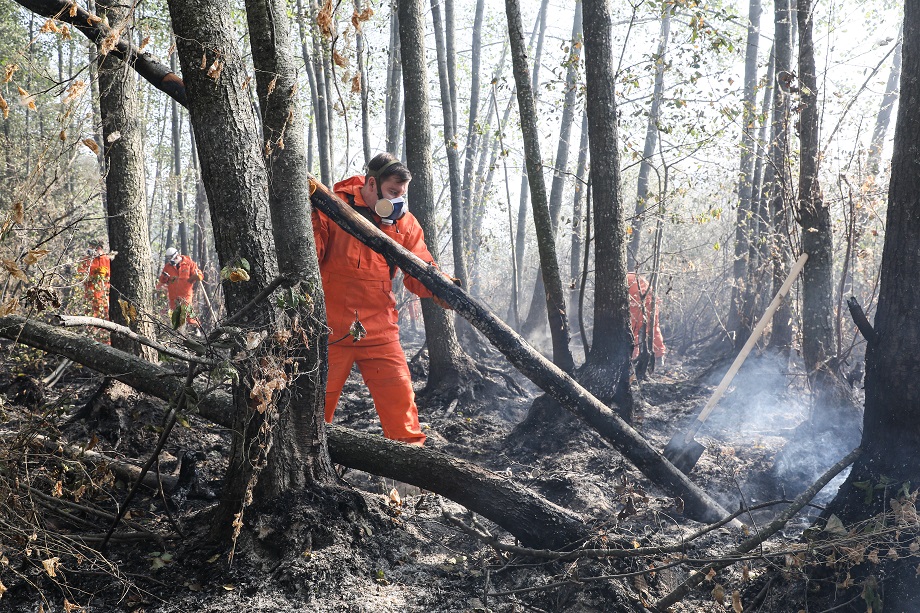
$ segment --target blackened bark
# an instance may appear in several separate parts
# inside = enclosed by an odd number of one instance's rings
[[[737,209],[734,252],[732,271],[732,292],[729,312],[726,325],[730,343],[738,350],[746,342],[755,323],[744,317],[751,310],[745,301],[752,295],[747,290],[749,254],[752,237],[753,214],[752,205],[756,112],[757,59],[759,45],[761,0],[750,0],[745,59],[744,86],[741,120],[741,150],[737,197]]]
[[[99,57],[99,95],[103,134],[106,190],[105,204],[107,213],[106,222],[110,248],[119,254],[111,262],[111,289],[109,297],[109,311],[112,321],[129,327],[141,335],[153,337],[152,304],[153,285],[149,267],[151,258],[146,201],[146,188],[143,143],[144,127],[139,118],[135,72],[114,54],[110,53]],[[155,351],[120,335],[112,334],[112,346],[155,360]],[[129,15],[132,3],[109,4],[101,13],[113,24],[123,24]],[[138,316],[128,321],[121,310],[120,299],[134,306]]]
[[[421,0],[398,0],[398,17],[405,109],[406,162],[413,175],[411,198],[413,210],[424,232],[426,243],[431,253],[438,253],[438,239],[434,213],[435,197],[431,162],[430,119],[427,86],[427,69],[425,57],[425,30]],[[449,313],[428,299],[422,299],[422,308],[429,354],[429,373],[426,392],[433,392],[447,386],[455,385],[459,378],[471,370],[472,364],[459,345],[454,325]]]
[[[817,373],[828,368],[828,362],[835,357],[833,315],[832,252],[832,228],[829,207],[824,201],[818,175],[819,167],[819,117],[817,81],[813,40],[813,0],[798,0],[799,57],[798,62],[800,85],[799,100],[800,168],[798,188],[798,217],[802,229],[801,238],[803,251],[809,255],[803,274],[802,345],[805,367],[814,382]]]
[[[295,284],[285,291],[287,323],[284,327],[292,329],[291,351],[293,360],[284,368],[290,382],[290,397],[279,402],[276,432],[268,464],[260,476],[258,492],[270,499],[287,491],[304,489],[315,482],[334,482],[334,472],[327,452],[324,422],[327,338],[324,300],[312,226],[307,161],[302,115],[296,96],[298,86],[286,0],[247,0],[246,8],[258,93],[263,116],[264,157],[268,176],[269,204],[280,272]],[[302,303],[294,299],[301,296],[307,300]]]
[[[920,284],[915,282],[915,273],[920,267],[920,220],[916,213],[920,205],[920,152],[915,145],[920,139],[920,7],[909,1],[905,6],[902,51],[901,99],[896,122],[878,303],[874,325],[879,342],[869,344],[866,354],[865,409],[861,447],[863,452],[825,514],[835,513],[847,526],[892,509],[895,499],[903,499],[902,485],[913,491],[920,480],[920,457],[916,452],[920,445],[920,363],[915,357],[920,339],[920,316],[916,307],[920,302]],[[916,562],[911,556],[895,561],[885,561],[882,566],[865,569],[865,575],[875,574],[882,586],[881,592],[885,611],[911,611],[920,609],[920,593],[917,589]],[[871,502],[867,505],[866,483],[872,490]],[[861,590],[862,582],[858,576],[855,585]],[[851,596],[838,595],[844,601]]]
[[[768,185],[772,231],[768,234],[771,247],[773,295],[777,293],[783,282],[791,265],[791,252],[788,235],[789,229],[788,211],[791,188],[791,174],[789,166],[789,138],[790,94],[793,79],[792,62],[792,14],[790,0],[774,0],[775,81],[771,131],[772,135],[768,166],[774,174],[773,179]],[[788,354],[792,341],[792,313],[789,301],[783,301],[774,316],[769,344],[770,348]]]
[[[626,227],[620,195],[620,167],[615,89],[615,69],[612,59],[611,19],[607,0],[584,0],[584,14],[587,117],[591,161],[604,160],[603,164],[591,163],[590,174],[593,195],[595,262],[602,263],[595,272],[595,312],[592,345],[585,364],[579,376],[593,393],[608,402],[615,402],[619,413],[628,421],[632,415],[632,394],[629,386],[633,340],[630,327],[626,262]]]
[[[575,366],[569,346],[569,331],[564,297],[556,253],[553,229],[547,198],[536,118],[536,111],[525,47],[518,0],[506,0],[506,10],[512,54],[512,60],[524,142],[526,166],[539,253],[546,291],[546,301],[553,347],[553,361],[564,371],[570,371]]]
[[[256,297],[278,274],[269,216],[267,181],[256,117],[248,96],[244,64],[236,44],[238,38],[229,5],[219,0],[170,0],[169,7],[183,73],[189,93],[189,112],[196,136],[200,163],[214,225],[215,243],[221,267],[238,267],[244,258],[249,264],[250,282],[225,283],[223,289],[228,312],[234,313]],[[232,522],[242,511],[254,472],[254,463],[261,463],[258,450],[250,448],[260,424],[249,405],[252,380],[245,375],[234,388],[234,442],[224,488],[211,535],[225,540],[233,531]],[[268,307],[257,311],[240,323],[245,327],[258,323],[272,323],[273,311]],[[209,70],[201,70],[203,53]]]

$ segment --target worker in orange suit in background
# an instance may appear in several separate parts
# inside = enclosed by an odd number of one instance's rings
[[[101,240],[96,239],[90,241],[86,256],[82,259],[78,268],[78,273],[83,277],[84,295],[93,317],[108,319],[108,314],[111,268],[111,258],[104,251],[104,246]]]
[[[421,432],[409,368],[399,338],[398,314],[391,284],[395,271],[383,257],[347,233],[320,211],[313,209],[312,220],[326,303],[327,323],[330,328],[325,413],[326,422],[331,422],[343,387],[355,362],[371,394],[386,438],[421,446],[427,437]],[[408,212],[404,198],[411,178],[409,170],[390,153],[380,153],[369,162],[365,176],[355,176],[335,184],[334,193],[395,241],[427,263],[435,263],[426,245],[422,229],[414,216]],[[436,304],[449,309],[447,304],[435,297],[416,279],[405,275],[403,284],[411,292],[423,298],[433,298]]]
[[[665,354],[666,350],[659,324],[659,315],[660,299],[654,299],[648,281],[643,277],[631,271],[626,275],[629,286],[629,304],[631,328],[634,338],[634,347],[633,358],[638,357],[640,350],[639,344],[640,340],[640,332],[647,323],[651,322],[650,329],[646,328],[645,338],[652,334],[652,351],[655,357],[659,359]]]
[[[180,254],[176,248],[168,247],[164,254],[165,263],[157,281],[156,289],[166,288],[169,305],[170,315],[176,309],[178,304],[185,304],[192,307],[194,303],[194,288],[197,283],[203,280],[204,276],[190,256]],[[199,323],[191,313],[186,320],[187,324],[198,327]]]

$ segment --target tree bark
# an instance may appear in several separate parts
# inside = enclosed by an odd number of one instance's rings
[[[567,66],[562,116],[560,122],[560,134],[549,199],[550,213],[554,237],[556,236],[562,204],[563,194],[568,173],[569,142],[576,112],[578,68],[581,59],[582,31],[582,5],[580,1],[576,1],[570,45],[570,52],[566,62]],[[544,320],[546,316],[546,295],[542,272],[542,266],[538,268],[527,320]]]
[[[774,0],[774,34],[775,56],[775,81],[771,131],[772,135],[769,167],[775,175],[769,185],[770,215],[773,226],[770,234],[773,294],[777,293],[790,268],[791,252],[788,236],[788,203],[791,192],[791,174],[789,164],[789,141],[790,91],[794,76],[792,70],[792,13],[790,0]],[[769,344],[770,348],[788,355],[792,341],[792,314],[790,301],[783,301],[774,316]]]
[[[235,313],[252,300],[278,275],[274,241],[271,234],[266,174],[256,117],[245,87],[246,75],[241,56],[236,46],[237,35],[229,5],[218,0],[170,0],[169,7],[180,59],[189,94],[189,112],[195,131],[202,174],[214,223],[215,243],[221,268],[240,267],[244,259],[248,263],[250,281],[224,284],[224,295],[228,312]],[[250,406],[251,374],[245,371],[234,389],[235,404],[232,451],[223,493],[212,529],[212,537],[225,540],[234,533],[233,521],[239,521],[255,477],[255,466],[264,463],[264,453],[271,453],[270,444],[260,451],[254,446],[262,416],[254,419],[255,409]],[[254,312],[240,323],[245,326],[274,325],[274,311],[269,307]],[[203,49],[208,70],[200,70]]]
[[[178,219],[178,247],[181,254],[189,254],[189,247],[185,207],[184,191],[182,171],[180,112],[178,103],[172,99],[171,106],[171,119],[172,153],[173,162],[171,175],[175,191],[175,208]],[[176,54],[171,54],[170,59],[170,66],[172,70],[176,70]]]
[[[308,41],[312,42],[305,22],[307,18],[304,11],[302,0],[296,0],[298,31],[301,47],[301,54],[304,64],[304,68],[308,78],[311,96],[311,111],[310,136],[312,137],[314,127],[317,134],[318,147],[320,151],[321,163],[320,175],[322,176],[323,152],[323,143],[328,141],[325,137],[325,133],[320,134],[319,124],[320,118],[318,112],[320,108],[318,86],[313,59],[311,57]],[[313,150],[312,145],[308,145],[308,168],[313,172],[312,157]]]
[[[579,278],[581,270],[581,257],[584,225],[583,199],[586,191],[586,181],[588,166],[588,160],[589,136],[587,114],[585,113],[582,118],[578,160],[576,168],[576,183],[573,206],[572,227],[572,241],[570,265],[570,277],[573,291],[575,287],[575,280]]]
[[[288,491],[302,490],[315,483],[334,483],[335,477],[326,446],[324,414],[327,357],[326,352],[327,333],[323,292],[313,233],[309,195],[309,180],[302,114],[296,96],[298,86],[286,0],[246,0],[246,11],[262,118],[265,163],[268,179],[268,197],[280,273],[296,284],[284,293],[288,321],[283,327],[292,329],[291,359],[284,368],[290,383],[290,397],[281,400],[272,451],[267,467],[260,476],[258,492],[268,500]]]
[[[146,186],[143,147],[143,126],[138,115],[138,104],[135,73],[113,53],[99,56],[99,104],[102,118],[105,189],[106,222],[110,248],[119,253],[111,262],[111,289],[109,297],[109,315],[112,321],[124,325],[145,336],[153,336],[153,286],[149,268],[151,257],[146,201]],[[121,4],[110,4],[101,12],[108,22],[126,27],[132,4],[128,2]],[[113,346],[155,360],[155,352],[115,333],[111,340]],[[138,315],[129,321],[123,313],[119,300],[123,300],[135,307]]]
[[[620,166],[615,89],[615,69],[612,59],[612,26],[607,0],[584,0],[586,88],[586,108],[588,123],[591,164],[590,179],[592,185],[594,216],[594,246],[595,262],[604,262],[595,272],[594,328],[591,348],[579,377],[592,392],[605,402],[615,402],[620,415],[627,421],[631,419],[633,406],[630,379],[633,338],[630,325],[625,247],[627,242],[625,218],[620,196]]]
[[[331,93],[327,88],[328,80],[323,59],[324,54],[322,37],[313,18],[314,23],[311,28],[313,51],[313,73],[315,78],[317,94],[316,104],[314,108],[314,115],[316,122],[318,147],[320,162],[320,175],[324,183],[332,181],[331,124],[328,110]]]
[[[655,74],[653,94],[649,111],[642,157],[640,164],[638,177],[635,216],[631,224],[633,230],[627,250],[627,270],[638,271],[638,258],[643,228],[643,220],[649,195],[649,180],[652,168],[652,160],[657,147],[661,103],[664,89],[664,76],[668,65],[667,56],[672,8],[663,3],[658,50],[655,56]]]
[[[800,167],[798,189],[798,216],[802,231],[801,238],[803,251],[810,256],[803,270],[802,347],[805,367],[813,383],[818,382],[818,374],[836,366],[828,363],[835,358],[832,269],[833,264],[832,227],[829,207],[824,201],[818,175],[819,169],[819,126],[818,89],[813,40],[813,5],[811,0],[798,0],[799,57],[798,62],[800,84],[799,101]]]
[[[872,518],[876,514],[892,510],[895,500],[913,505],[904,499],[903,486],[912,491],[920,480],[920,465],[916,451],[920,445],[920,363],[915,357],[920,337],[920,316],[916,307],[920,302],[920,284],[909,280],[920,267],[920,218],[916,215],[920,202],[920,153],[916,145],[920,140],[920,6],[909,1],[905,6],[902,51],[901,100],[897,114],[878,302],[874,323],[876,341],[868,343],[866,352],[865,409],[861,446],[863,452],[824,515],[834,513],[847,525]],[[911,611],[920,609],[920,592],[916,587],[915,559],[906,555],[897,561],[885,560],[879,567],[863,568],[855,584],[861,590],[862,578],[872,574],[878,578],[885,611]]]
[[[740,349],[750,335],[754,322],[746,319],[745,315],[751,311],[745,300],[750,296],[746,286],[748,276],[749,252],[752,239],[752,203],[756,114],[757,57],[759,44],[761,0],[750,0],[744,75],[744,89],[741,119],[741,150],[737,197],[737,210],[734,252],[732,270],[732,292],[729,312],[726,324],[729,343],[736,349]]]
[[[421,0],[398,0],[398,14],[405,110],[406,161],[413,174],[412,193],[413,210],[423,230],[426,243],[431,253],[439,253],[434,210],[435,199],[431,161],[430,120],[427,84],[427,69],[425,57],[425,30]],[[421,299],[429,356],[429,371],[426,393],[433,393],[439,390],[454,388],[462,376],[472,371],[472,363],[460,347],[451,315],[428,299]]]
[[[477,128],[478,114],[480,102],[480,80],[479,75],[481,64],[482,40],[481,34],[484,17],[484,8],[485,0],[477,0],[474,14],[471,56],[471,73],[470,96],[463,176],[461,209],[465,215],[466,222],[464,226],[466,233],[464,237],[465,246],[472,254],[476,249],[476,243],[473,239],[474,212],[472,208],[474,188],[476,152],[480,149],[481,136]],[[504,51],[499,65],[504,64]],[[488,147],[482,147],[483,151]]]
[[[360,433],[329,423],[327,430],[330,451],[336,463],[377,475],[397,479],[444,496],[497,523],[528,546],[558,549],[573,545],[587,537],[589,532],[578,514],[555,505],[507,478],[470,463],[435,451],[392,442],[380,437]],[[180,374],[165,366],[156,365],[74,333],[20,317],[0,317],[0,336],[73,359],[106,375],[110,375],[142,392],[166,400],[177,396],[185,382]],[[206,392],[206,382],[195,383],[200,399],[198,406],[200,416],[221,426],[232,427],[232,398],[221,390]]]
[[[397,0],[392,0],[391,5],[390,30],[390,43],[387,70],[387,87],[385,98],[386,151],[398,156],[400,121],[402,75],[401,62],[399,52],[400,46],[398,17],[397,12]]]
[[[574,365],[569,345],[569,331],[566,313],[566,308],[556,253],[551,216],[547,201],[535,105],[525,48],[518,0],[506,0],[506,10],[514,73],[524,144],[528,183],[530,187],[532,209],[537,236],[538,249],[546,291],[547,308],[553,347],[553,361],[564,371],[571,371]]]
[[[448,162],[449,190],[451,209],[452,248],[454,268],[454,274],[465,286],[469,287],[466,260],[464,217],[462,203],[460,166],[455,119],[455,113],[452,106],[454,102],[449,77],[451,73],[445,48],[444,31],[441,17],[440,4],[441,0],[431,0],[431,10],[434,29],[443,123],[443,137],[446,155]]]
[[[356,63],[356,67],[360,80],[362,143],[364,155],[367,162],[371,161],[372,155],[370,140],[370,123],[368,89],[368,75],[365,61],[367,52],[364,33],[360,25],[356,30],[355,35]],[[363,5],[361,0],[354,0],[355,11],[360,15],[363,9]]]

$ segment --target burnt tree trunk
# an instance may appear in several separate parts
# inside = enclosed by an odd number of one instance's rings
[[[430,120],[427,86],[427,69],[425,57],[425,39],[424,14],[420,0],[398,0],[398,17],[405,109],[406,162],[413,175],[412,188],[413,210],[424,232],[425,240],[432,254],[439,252],[434,210],[435,199],[431,161]],[[429,356],[429,370],[426,393],[436,393],[440,390],[456,389],[460,380],[472,373],[472,362],[460,347],[451,315],[428,299],[421,299]]]
[[[99,103],[102,119],[105,189],[106,223],[110,248],[119,254],[111,262],[111,289],[109,297],[109,316],[112,321],[129,327],[141,335],[153,337],[153,285],[149,267],[151,259],[147,213],[143,137],[144,128],[139,116],[135,72],[114,54],[99,55]],[[114,346],[152,360],[156,358],[156,352],[118,334],[113,334],[111,341]],[[125,24],[133,4],[126,2],[121,4],[110,4],[101,11],[111,24]],[[138,316],[129,321],[124,317],[119,300],[124,300],[136,308]]]
[[[772,121],[772,135],[769,159],[769,165],[774,174],[772,182],[768,183],[772,230],[768,235],[772,250],[772,294],[776,295],[791,265],[791,250],[789,242],[789,223],[788,214],[791,189],[791,174],[789,164],[789,127],[791,86],[794,78],[792,67],[792,13],[790,0],[774,0],[775,82]],[[770,348],[788,355],[792,341],[792,313],[789,301],[783,301],[774,315],[769,344]]]
[[[553,349],[553,361],[564,371],[571,371],[574,365],[569,345],[569,329],[555,245],[554,235],[544,179],[535,104],[526,54],[518,0],[506,0],[506,11],[512,55],[512,60],[523,135],[527,176],[531,194],[531,201],[542,273],[546,290],[545,297]]]
[[[920,138],[920,7],[909,1],[905,6],[902,51],[901,99],[896,122],[878,304],[874,324],[876,340],[868,343],[866,355],[865,408],[861,446],[864,451],[824,515],[835,513],[847,526],[897,508],[894,501],[914,505],[904,496],[909,490],[915,495],[916,484],[920,482],[920,462],[916,451],[920,446],[920,362],[916,358],[916,349],[920,342],[920,285],[913,280],[920,267],[920,218],[916,215],[920,206],[920,153],[916,146]],[[850,595],[838,594],[840,602],[858,596],[866,580],[877,580],[884,611],[920,611],[920,582],[916,574],[916,560],[910,555],[895,561],[886,558],[879,566],[860,566]],[[896,545],[906,547],[916,534],[909,529]]]
[[[182,168],[180,111],[177,101],[171,100],[171,107],[172,164],[171,173],[175,197],[175,209],[178,220],[177,239],[180,253],[188,255],[189,247],[185,207],[185,199]],[[170,55],[171,69],[175,71],[176,67],[176,53]]]
[[[885,90],[872,134],[866,162],[867,173],[872,176],[876,176],[880,171],[879,165],[884,142],[894,105],[898,98],[899,92],[899,84],[902,62],[902,45],[903,31],[898,37],[890,71]]]
[[[590,169],[594,214],[594,246],[595,262],[605,263],[595,271],[594,327],[591,347],[584,366],[580,369],[579,378],[602,402],[615,403],[617,412],[628,422],[631,418],[633,406],[630,379],[633,338],[630,326],[626,261],[626,227],[620,195],[620,167],[615,89],[615,69],[612,59],[612,42],[611,19],[607,0],[584,0],[586,92],[590,155],[593,161]],[[604,159],[603,165],[595,162]]]
[[[282,325],[293,333],[290,348],[292,360],[285,368],[289,382],[290,397],[282,400],[291,410],[279,409],[272,449],[267,467],[260,477],[257,491],[269,500],[287,491],[304,489],[316,482],[333,483],[334,474],[327,450],[324,423],[327,334],[323,293],[311,219],[307,159],[301,110],[297,101],[297,73],[293,59],[293,42],[286,12],[287,0],[247,0],[246,9],[259,99],[263,117],[264,156],[268,179],[268,196],[279,269],[293,284],[284,291],[286,322]]]

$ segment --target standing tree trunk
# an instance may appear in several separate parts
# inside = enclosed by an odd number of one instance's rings
[[[880,108],[873,131],[867,157],[867,171],[869,175],[874,176],[878,175],[881,155],[893,107],[898,98],[898,85],[901,73],[902,57],[902,41],[903,33],[899,33],[891,68]]]
[[[472,254],[476,249],[476,244],[473,239],[474,235],[473,227],[476,222],[474,216],[479,217],[479,208],[475,213],[472,208],[473,200],[474,167],[476,160],[476,153],[480,148],[480,132],[476,129],[480,99],[480,80],[479,75],[481,62],[482,40],[481,34],[484,15],[484,8],[485,0],[477,0],[476,4],[473,27],[471,58],[471,77],[469,110],[463,176],[461,210],[465,213],[466,222],[464,226],[466,233],[464,237],[465,246]],[[504,50],[499,65],[504,62]],[[488,146],[482,146],[484,152]]]
[[[445,20],[444,28],[447,72],[449,88],[449,96],[451,104],[451,123],[455,134],[457,129],[458,121],[457,96],[456,61],[455,33],[454,0],[444,0]]]
[[[297,0],[296,6],[297,14],[298,31],[301,47],[301,54],[304,64],[304,69],[307,75],[311,96],[312,108],[308,147],[308,167],[312,173],[313,167],[312,161],[313,151],[312,141],[314,126],[318,132],[320,119],[318,115],[319,103],[317,79],[314,70],[314,64],[311,58],[308,43],[308,34],[302,0]],[[320,135],[317,139],[320,143],[320,151],[322,156],[322,139],[324,135]]]
[[[434,208],[435,199],[431,161],[430,124],[425,53],[425,38],[424,13],[420,0],[398,0],[398,15],[403,85],[405,93],[405,132],[407,165],[413,174],[412,189],[413,210],[424,232],[426,242],[431,253],[439,253]],[[428,299],[421,299],[429,356],[429,371],[426,393],[435,393],[440,390],[456,389],[457,384],[472,368],[472,363],[460,347],[451,315]]]
[[[188,98],[191,122],[195,131],[202,174],[214,223],[215,243],[221,267],[240,267],[244,258],[249,264],[249,282],[225,283],[223,288],[228,313],[235,313],[252,300],[278,275],[274,243],[270,230],[267,178],[256,117],[244,84],[246,73],[236,42],[238,37],[229,5],[219,0],[169,0],[169,7]],[[235,407],[232,450],[220,503],[212,527],[212,537],[223,540],[232,538],[251,495],[257,468],[265,465],[265,454],[271,452],[271,441],[257,435],[262,419],[255,419],[250,396],[255,377],[261,377],[251,359],[241,366],[252,370],[243,373],[233,390]],[[274,311],[269,305],[242,319],[242,327],[274,323]],[[200,70],[203,52],[207,66],[215,66],[211,71]],[[275,343],[273,339],[266,342],[267,348]]]
[[[521,177],[520,196],[515,235],[517,282],[518,289],[522,288],[523,278],[523,268],[526,245],[527,213],[528,209],[529,183],[525,163],[525,170]],[[537,42],[535,50],[531,88],[537,95],[539,91],[539,77],[545,33],[547,22],[548,0],[543,0],[537,20],[535,31],[537,35]],[[534,46],[532,38],[528,49]]]
[[[454,274],[468,288],[468,280],[464,240],[464,216],[461,205],[461,183],[459,153],[457,149],[457,138],[451,86],[448,78],[451,73],[448,64],[440,7],[440,0],[431,0],[431,9],[434,28],[443,122],[443,136],[448,163],[449,185],[449,193],[451,204],[451,221]]]
[[[362,124],[362,140],[363,150],[366,162],[370,162],[372,155],[370,141],[370,124],[368,90],[367,73],[367,69],[365,59],[366,53],[365,46],[365,39],[360,20],[356,26],[355,39],[357,62],[357,69],[360,81],[361,110]],[[360,15],[363,11],[362,0],[354,0],[355,11]]]
[[[154,338],[152,293],[153,285],[149,267],[151,257],[146,200],[146,187],[143,145],[144,128],[139,116],[135,73],[125,63],[110,53],[99,57],[99,103],[102,119],[104,158],[106,221],[110,248],[119,253],[112,261],[109,313],[113,322],[129,326],[136,332],[149,338]],[[132,3],[106,5],[102,10],[102,17],[115,27],[126,29]],[[156,360],[156,352],[118,334],[112,334],[112,346],[151,360]],[[136,308],[138,316],[127,321],[118,300],[124,300]]]
[[[631,357],[633,349],[633,339],[630,327],[626,262],[626,227],[620,195],[620,166],[615,89],[615,69],[612,59],[612,34],[608,0],[584,0],[584,18],[586,82],[586,108],[588,123],[591,164],[590,177],[593,198],[595,237],[595,261],[605,263],[595,272],[595,300],[593,340],[586,362],[578,377],[602,401],[616,403],[617,410],[627,423],[632,417],[632,396],[630,388]]]
[[[863,451],[824,515],[835,514],[848,527],[856,522],[869,521],[878,514],[900,509],[911,512],[915,505],[911,496],[920,480],[920,457],[916,452],[920,443],[920,362],[916,358],[916,349],[920,342],[920,317],[916,306],[920,303],[920,285],[912,280],[910,271],[920,270],[920,217],[916,214],[920,203],[920,152],[916,145],[920,140],[920,20],[920,6],[913,2],[906,2],[903,35],[903,72],[901,80],[901,100],[896,122],[878,303],[874,323],[874,333],[870,332],[866,351],[865,408],[861,446]],[[877,586],[881,601],[875,610],[896,611],[920,611],[920,592],[917,588],[916,559],[910,554],[899,559],[883,558],[880,565],[861,565],[854,569],[852,588],[847,592],[833,594],[841,602],[860,597],[868,581]],[[915,536],[915,530],[894,533],[890,538],[897,551],[905,551]],[[890,523],[901,525],[896,516]]]
[[[287,491],[304,489],[313,482],[334,482],[334,474],[328,454],[324,423],[327,334],[323,293],[311,221],[309,182],[302,116],[296,96],[298,86],[289,21],[286,16],[287,0],[246,0],[246,10],[263,125],[264,151],[268,180],[268,196],[280,272],[294,283],[285,293],[286,314],[293,333],[290,348],[293,360],[285,367],[290,383],[290,397],[283,400],[291,410],[279,410],[269,462],[259,481],[259,493],[266,499],[274,498]]]
[[[742,102],[740,160],[737,199],[737,213],[735,233],[735,245],[732,270],[732,291],[729,314],[726,325],[728,340],[734,348],[738,349],[747,341],[754,324],[744,316],[751,310],[744,300],[750,295],[746,287],[748,276],[749,250],[752,237],[752,203],[755,136],[757,111],[756,106],[757,60],[760,32],[761,0],[750,0],[744,75],[744,93]]]
[[[774,174],[773,180],[768,182],[768,189],[772,230],[768,235],[771,247],[773,295],[777,293],[788,273],[791,261],[791,252],[788,236],[788,203],[791,192],[791,175],[789,165],[789,136],[790,96],[793,77],[792,66],[792,16],[790,0],[774,0],[775,81],[771,131],[772,135],[768,170]],[[789,301],[783,301],[774,315],[769,347],[788,355],[792,341],[792,313]]]
[[[820,374],[835,366],[831,361],[835,358],[832,269],[832,228],[829,206],[824,202],[818,176],[819,166],[819,117],[817,81],[813,40],[813,0],[798,0],[799,57],[798,62],[800,85],[799,100],[800,168],[798,188],[798,216],[802,231],[802,248],[809,258],[803,270],[802,348],[805,367],[813,384],[823,385]]]
[[[576,112],[578,67],[581,58],[582,32],[582,5],[580,1],[576,1],[571,38],[569,56],[566,62],[567,67],[562,117],[560,123],[560,134],[549,200],[553,233],[555,237],[562,205],[562,201],[568,170],[569,142]],[[534,329],[539,322],[546,321],[546,310],[545,287],[543,281],[542,268],[538,267],[533,293],[525,326],[526,330]]]
[[[390,29],[390,41],[387,70],[387,86],[385,100],[386,151],[398,156],[399,138],[401,119],[401,93],[402,89],[401,62],[399,52],[400,46],[398,17],[396,5],[397,0],[392,0],[391,6]]]
[[[323,183],[329,185],[332,179],[331,129],[328,112],[328,98],[330,94],[327,90],[327,81],[323,60],[322,38],[317,27],[313,25],[311,29],[313,49],[312,61],[313,60],[312,72],[314,76],[316,87],[316,99],[313,111],[316,125],[319,159],[320,157],[320,178]],[[298,0],[298,9],[300,15],[304,14],[301,5],[302,0]],[[301,31],[301,36],[305,39],[305,34]]]
[[[632,230],[627,251],[627,269],[637,271],[639,267],[638,256],[641,240],[643,221],[649,195],[649,181],[652,168],[652,159],[656,151],[659,127],[660,111],[664,88],[664,75],[668,67],[667,56],[672,8],[669,4],[663,4],[658,50],[654,57],[655,65],[655,74],[653,94],[649,111],[642,157],[638,175],[635,216],[631,224]]]
[[[553,361],[562,371],[571,371],[574,365],[569,345],[569,331],[564,297],[556,253],[551,217],[547,198],[540,147],[535,104],[528,66],[518,0],[506,0],[506,10],[512,54],[513,69],[517,91],[523,137],[528,180],[540,259],[546,291],[546,299],[553,349]]]
[[[576,280],[580,276],[581,268],[580,254],[583,248],[582,244],[584,227],[582,220],[584,216],[583,205],[583,200],[586,190],[586,179],[588,167],[588,161],[589,135],[587,115],[585,112],[582,118],[578,160],[576,170],[576,181],[573,206],[572,225],[572,241],[570,267],[570,286],[575,291],[577,287]]]
[[[182,172],[181,139],[180,113],[178,103],[173,99],[171,103],[171,123],[173,164],[171,173],[175,191],[175,210],[178,217],[178,247],[181,254],[189,254],[189,246],[184,203],[184,192]],[[170,57],[170,67],[175,73],[176,69],[176,56],[174,52]]]

